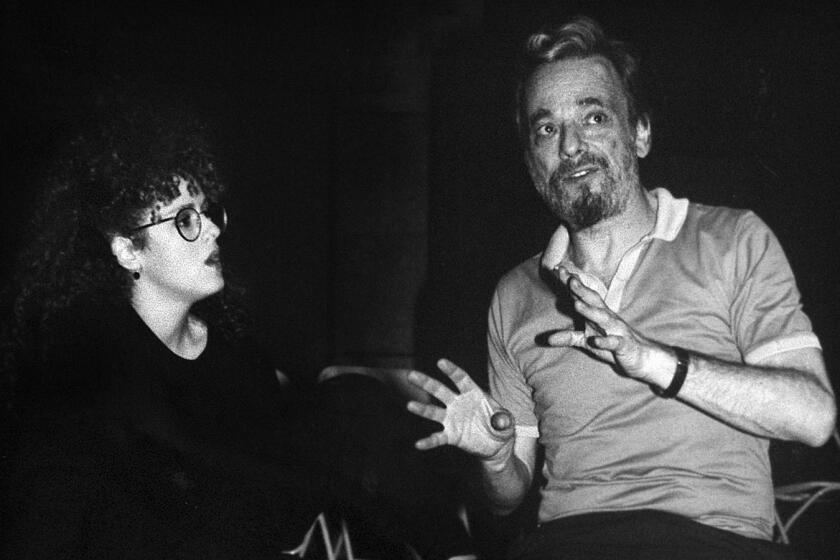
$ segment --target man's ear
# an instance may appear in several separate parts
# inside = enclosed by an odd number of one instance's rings
[[[131,272],[138,271],[142,266],[140,259],[140,252],[134,245],[131,239],[121,236],[113,236],[110,243],[112,253],[115,257],[120,266]]]
[[[636,153],[639,158],[644,158],[650,151],[652,139],[650,123],[649,119],[643,115],[637,120],[636,127],[635,145]]]

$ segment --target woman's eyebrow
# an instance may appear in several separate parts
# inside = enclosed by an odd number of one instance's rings
[[[193,208],[199,211],[203,211],[205,205],[206,207],[206,199],[201,205],[197,205],[195,201],[187,202],[169,210],[165,218],[162,212],[158,211],[158,216],[161,220],[170,218],[175,216],[177,213],[186,208]]]
[[[205,198],[199,202],[194,199],[179,206],[177,210],[179,211],[185,208],[193,208],[199,210],[207,206],[207,204],[210,202]]]

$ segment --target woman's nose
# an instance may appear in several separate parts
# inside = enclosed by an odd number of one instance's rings
[[[209,239],[214,239],[218,238],[221,234],[221,228],[211,219],[207,216],[205,214],[202,218],[203,222],[202,224],[203,236],[205,236]]]

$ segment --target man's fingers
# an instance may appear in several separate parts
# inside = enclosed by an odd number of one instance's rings
[[[591,337],[589,341],[591,345],[596,348],[613,352],[617,351],[621,348],[625,338],[618,336],[611,335],[605,336]]]
[[[569,278],[570,278],[570,274],[566,268],[561,265],[557,265],[553,270],[553,272],[558,279],[565,285],[568,284]]]
[[[415,447],[420,450],[427,450],[442,446],[447,444],[447,439],[442,431],[433,434],[416,442]]]
[[[581,301],[590,306],[601,308],[606,308],[606,305],[599,293],[591,288],[585,285],[578,275],[570,272],[560,265],[555,271],[556,276],[567,286],[571,294],[577,301]]]
[[[568,284],[570,291],[582,301],[592,306],[601,307],[605,307],[603,300],[597,292],[587,287],[583,283],[576,275],[571,275]]]
[[[578,300],[575,304],[575,308],[580,314],[604,335],[609,330],[616,326],[615,317],[613,313],[606,307],[594,306]]]
[[[456,396],[450,389],[438,381],[422,373],[415,371],[410,371],[407,377],[411,383],[419,387],[446,405],[449,405]]]
[[[437,367],[454,382],[461,394],[464,394],[478,387],[465,371],[449,360],[443,358],[437,361]]]
[[[416,401],[409,401],[406,406],[407,410],[417,415],[427,419],[433,421],[443,424],[446,414],[445,409],[433,405],[421,403]]]
[[[562,330],[551,334],[548,338],[547,341],[550,346],[563,347],[568,347],[572,346],[577,347],[586,347],[586,338],[584,333],[580,331],[568,330]]]

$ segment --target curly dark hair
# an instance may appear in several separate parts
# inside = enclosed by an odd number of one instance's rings
[[[179,195],[179,180],[186,179],[194,193],[199,188],[210,201],[218,201],[226,189],[219,178],[204,124],[187,112],[165,105],[155,96],[111,92],[107,102],[99,102],[95,124],[72,140],[47,169],[34,214],[28,228],[28,242],[19,253],[13,278],[5,298],[11,317],[3,326],[0,389],[4,406],[10,406],[18,372],[17,361],[27,342],[38,341],[40,348],[27,350],[46,354],[55,320],[66,310],[86,304],[124,305],[130,298],[131,276],[117,262],[110,249],[109,240],[114,235],[128,236],[139,249],[145,246],[146,230],[133,231],[156,205],[168,203]],[[226,271],[226,286],[223,291],[196,304],[192,310],[228,338],[239,338],[247,327],[242,290],[230,282]]]

